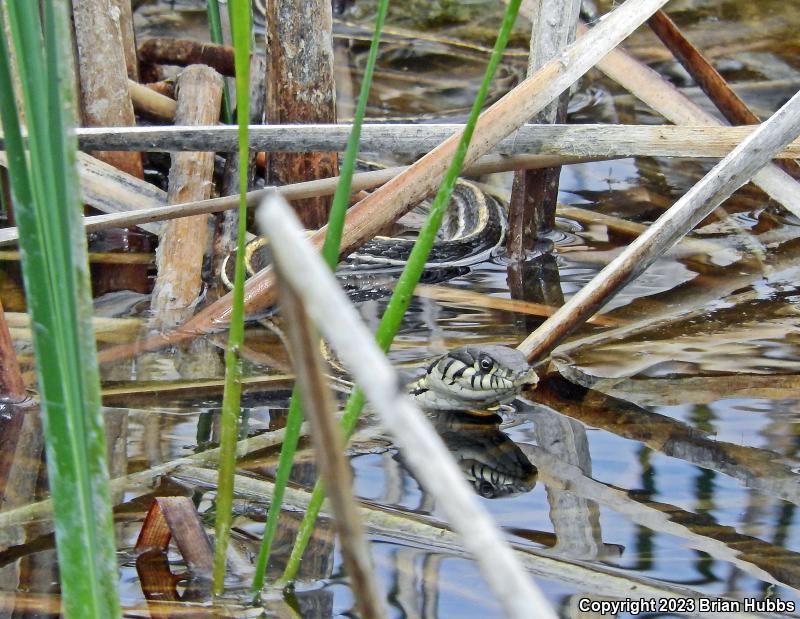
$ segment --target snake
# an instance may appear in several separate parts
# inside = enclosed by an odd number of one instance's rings
[[[407,393],[423,409],[432,411],[483,410],[512,401],[525,386],[535,386],[538,378],[521,351],[506,346],[487,344],[473,344],[454,349],[430,362],[423,375],[409,384]],[[458,179],[447,207],[438,238],[426,262],[423,280],[430,283],[468,272],[468,267],[489,259],[503,243],[507,226],[505,211],[500,203],[476,184],[463,179]],[[339,264],[336,274],[352,301],[356,302],[386,295],[391,291],[401,268],[405,265],[416,239],[396,236],[377,236],[363,245]],[[269,265],[269,248],[265,239],[259,237],[245,245],[245,264],[248,277]],[[225,258],[222,267],[221,278],[226,287],[233,288],[234,251]],[[413,212],[420,214],[426,209],[423,202]]]

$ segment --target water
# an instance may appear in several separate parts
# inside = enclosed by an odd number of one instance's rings
[[[615,577],[621,575],[639,583],[642,599],[656,599],[660,590],[734,599],[769,599],[800,604],[800,499],[799,332],[796,221],[750,185],[725,202],[722,220],[710,216],[695,235],[743,252],[743,261],[716,265],[714,260],[665,257],[623,291],[604,309],[614,327],[585,326],[555,355],[538,388],[492,418],[439,420],[438,428],[510,541],[529,557],[529,566],[546,595],[563,616],[578,616],[581,598],[626,597]],[[489,46],[501,13],[494,1],[413,3],[394,7],[369,110],[371,117],[462,119],[487,56],[478,46]],[[162,352],[137,364],[135,382],[128,366],[106,371],[106,417],[127,442],[127,451],[117,447],[117,471],[131,473],[216,445],[221,396],[219,363],[174,367],[174,359]],[[669,4],[670,14],[763,118],[792,95],[800,83],[797,53],[800,14],[797,6],[775,1],[689,0]],[[374,525],[368,531],[377,574],[391,617],[490,617],[502,614],[474,564],[456,545],[436,542],[429,534]],[[710,162],[639,158],[564,167],[559,202],[645,223],[652,221],[711,167]],[[490,306],[490,300],[436,300],[429,295],[415,299],[390,357],[397,364],[417,365],[443,350],[471,342],[518,343],[544,318]],[[349,452],[355,491],[370,506],[424,525],[442,526],[441,506],[416,481],[387,435],[368,416]],[[553,254],[532,259],[525,270],[529,300],[558,306],[588,282],[628,240],[604,227],[561,218]],[[256,323],[247,330],[246,357],[245,433],[254,436],[283,425],[289,392],[288,361],[276,337]],[[213,489],[188,475],[161,478],[158,488],[131,485],[120,498],[117,530],[124,607],[146,607],[132,550],[152,493],[192,496],[206,524],[213,523]],[[298,584],[286,600],[308,617],[341,617],[353,612],[353,602],[329,520],[322,523],[303,562]],[[20,531],[9,527],[0,570],[4,590],[34,605],[56,591],[53,540],[44,522]],[[591,71],[573,91],[570,122],[661,123],[659,118],[596,71]],[[226,602],[244,606],[268,496],[239,495]],[[178,32],[204,36],[205,26],[194,2],[155,3],[140,7],[137,17],[140,36]],[[448,290],[469,291],[498,299],[510,299],[509,270],[500,258],[437,287],[439,298]],[[361,0],[347,10],[336,25],[340,45],[355,37],[348,50],[357,87],[374,5]],[[703,98],[649,32],[638,31],[626,44],[700,103]],[[524,26],[519,26],[496,96],[525,73]],[[286,512],[267,577],[280,575],[300,516]],[[239,470],[257,478],[272,479],[278,455],[274,446],[248,455]],[[308,489],[317,477],[309,444],[305,442],[292,481]],[[360,307],[367,323],[375,327],[386,300],[370,300]],[[487,463],[508,473],[500,482],[475,479],[474,473]],[[7,269],[0,292],[19,307],[13,272]],[[139,315],[138,298],[122,297],[110,305]],[[207,356],[216,357],[225,338],[207,339]],[[537,556],[557,557],[560,567],[543,567]],[[174,574],[183,569],[179,554],[170,553]],[[508,177],[493,179],[500,191],[509,190]],[[453,47],[451,39],[467,39],[474,48]],[[643,615],[674,615],[672,605]],[[410,29],[423,30],[424,38],[408,39]]]

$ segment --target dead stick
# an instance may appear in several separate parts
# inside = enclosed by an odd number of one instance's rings
[[[477,123],[470,149],[465,159],[465,165],[469,166],[565,90],[664,4],[667,0],[627,0],[594,28],[571,45],[557,58],[550,61],[484,112]],[[341,255],[347,255],[402,215],[439,185],[460,139],[460,134],[456,134],[349,210],[341,243]],[[229,294],[210,305],[172,332],[153,336],[137,343],[136,347],[121,346],[102,351],[99,356],[102,361],[123,358],[142,350],[154,349],[226,327],[231,307]],[[245,311],[251,313],[271,305],[275,297],[273,274],[266,268],[248,280],[245,290]],[[324,227],[310,238],[316,247],[320,247],[326,235]]]
[[[560,167],[518,171],[515,175],[509,205],[509,224],[506,242],[506,251],[511,261],[520,262],[534,246],[537,238],[554,228]],[[563,48],[574,41],[580,9],[580,0],[533,0],[533,14],[527,75],[532,75],[547,61],[559,55]],[[569,94],[565,93],[552,102],[536,115],[534,122],[542,124],[564,123],[566,119]]]
[[[126,212],[117,212],[83,218],[85,230],[89,232],[120,226],[143,225],[152,230],[158,230],[157,222],[194,215],[220,212],[238,208],[238,196],[232,196],[165,206],[140,208]],[[598,160],[598,157],[567,157],[544,155],[522,155],[513,157],[488,156],[468,168],[465,173],[478,175],[538,166],[548,167],[554,165]],[[288,201],[322,195],[333,195],[340,177],[333,177],[276,188]],[[407,168],[401,166],[386,169],[354,174],[352,188],[354,192],[373,188],[386,182]],[[0,229],[0,246],[12,244],[19,238],[16,227]],[[270,189],[262,189],[247,193],[247,207],[256,206]],[[151,202],[159,201],[160,196],[154,195],[150,198]],[[129,200],[139,194],[130,193],[125,197]],[[161,192],[156,187],[150,186],[156,192]]]
[[[648,21],[649,26],[678,60],[726,119],[733,125],[752,125],[761,123],[760,118],[753,113],[747,105],[728,84],[724,78],[704,56],[683,34],[665,12],[659,10]],[[794,160],[778,160],[776,164],[796,179],[800,179],[800,165]]]
[[[208,225],[207,214],[168,221],[162,234],[156,255],[158,274],[152,295],[151,308],[153,316],[150,326],[159,329],[172,327],[186,318],[201,291],[201,275]],[[178,104],[175,117],[182,123],[210,124],[219,118],[222,92],[222,79],[216,71],[206,65],[192,65],[184,70],[178,78]],[[177,153],[173,156],[169,176],[168,202],[179,203],[191,200],[206,199],[210,196],[214,166],[214,152],[197,153]]]
[[[553,315],[518,346],[532,362],[540,359],[619,291],[623,286],[643,271],[676,242],[686,234],[734,191],[746,182],[782,148],[800,132],[800,93],[798,93],[717,165],[626,249]]]
[[[157,92],[153,89],[132,80],[128,81],[129,90],[133,105],[136,111],[145,115],[163,120],[174,121],[177,102],[173,99]]]
[[[555,155],[612,156],[725,157],[753,128],[722,126],[714,117],[703,115],[691,120],[670,112],[663,104],[659,109],[670,121],[683,120],[683,126],[666,125],[562,124],[542,125],[524,124],[494,146],[492,151],[503,155],[516,155],[532,153]],[[81,148],[85,150],[133,150],[159,152],[214,150],[220,152],[230,152],[237,148],[237,127],[217,125],[213,126],[155,126],[100,128],[80,128],[75,131]],[[325,150],[344,150],[352,127],[347,124],[323,125],[251,125],[249,129],[250,148],[259,151],[277,152],[281,151],[302,152]],[[462,124],[364,124],[359,147],[362,152],[378,152],[416,154],[429,151],[464,128]],[[781,157],[800,157],[800,143],[795,142]],[[676,96],[684,96],[675,89]]]
[[[336,123],[335,86],[333,76],[332,13],[330,0],[267,0],[266,5],[266,55],[267,63],[266,122],[278,124]],[[267,179],[271,184],[282,185],[338,175],[338,155],[336,151],[312,151],[308,152],[278,152],[268,158]],[[329,197],[317,197],[294,202],[293,208],[307,228],[319,228],[327,222],[330,203]]]
[[[134,112],[128,89],[128,81],[125,57],[123,51],[119,27],[112,17],[110,0],[74,0],[72,4],[76,39],[79,55],[80,82],[84,122],[91,126],[131,126],[135,124]],[[97,157],[138,178],[144,178],[140,153],[130,153],[105,151],[96,153]]]
[[[139,77],[138,61],[137,54],[131,0],[112,0],[112,6],[117,10],[115,22],[117,21],[120,33],[123,52],[125,59],[127,73],[128,77],[132,80],[138,81]]]
[[[165,38],[151,38],[142,42],[139,47],[139,58],[142,63],[159,64],[169,64],[183,66],[194,64],[205,64],[215,69],[224,76],[234,77],[234,69],[233,48],[227,46],[201,42],[189,39]]]

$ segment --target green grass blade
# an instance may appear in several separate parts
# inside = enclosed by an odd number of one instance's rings
[[[454,187],[464,162],[479,115],[495,72],[500,62],[522,0],[510,0],[495,45],[455,154],[433,202],[432,206],[390,300],[376,334],[379,346],[386,352],[390,347],[412,298],[413,291],[422,274]],[[281,583],[289,582],[295,578],[303,554],[313,532],[325,496],[323,484],[317,482],[302,522],[291,554],[281,579]],[[348,399],[341,422],[344,434],[349,437],[355,428],[364,403],[364,393],[357,387]]]
[[[43,4],[44,36],[38,14],[25,0],[8,0],[8,15],[19,65],[29,138],[30,162],[25,158],[13,96],[4,27],[0,26],[0,112],[9,150],[9,173],[23,259],[22,265],[28,308],[31,315],[44,423],[48,474],[54,506],[56,539],[65,615],[77,617],[114,617],[120,614],[117,592],[117,573],[103,424],[100,408],[99,378],[91,320],[92,312],[86,242],[81,220],[76,161],[76,141],[67,131],[74,121],[75,94],[71,90],[72,80],[64,60],[71,56],[70,9],[66,0],[49,0]]]
[[[211,41],[215,44],[223,45],[224,41],[222,30],[220,13],[218,0],[207,0],[207,14]],[[226,124],[232,124],[232,117],[230,105],[230,95],[227,80],[228,79],[224,78],[223,86],[222,107],[221,112],[222,122]]]
[[[240,352],[244,339],[244,243],[246,235],[246,194],[248,182],[248,152],[249,88],[251,25],[250,0],[229,0],[230,19],[235,52],[235,71],[238,127],[240,203],[237,247],[232,308],[228,344],[225,354],[226,373],[221,418],[220,458],[215,527],[216,537],[213,576],[214,594],[221,594],[224,588],[225,560],[231,525],[234,477],[236,464],[236,445],[239,427],[241,386],[241,365]]]
[[[335,268],[338,258],[343,226],[351,191],[351,184],[359,149],[361,131],[376,61],[380,38],[388,9],[389,0],[380,0],[376,17],[373,36],[363,77],[352,126],[345,155],[340,168],[340,178],[332,203],[322,255],[331,269]],[[253,580],[252,589],[253,594],[257,595],[263,587],[264,579],[272,544],[276,531],[285,489],[287,485],[298,442],[303,418],[302,407],[298,391],[296,388],[292,394],[286,425],[284,438],[275,479],[275,490],[271,501]]]

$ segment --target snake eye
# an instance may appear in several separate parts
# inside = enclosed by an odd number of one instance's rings
[[[489,357],[485,356],[480,359],[479,364],[482,370],[487,372],[491,370],[495,362]]]

